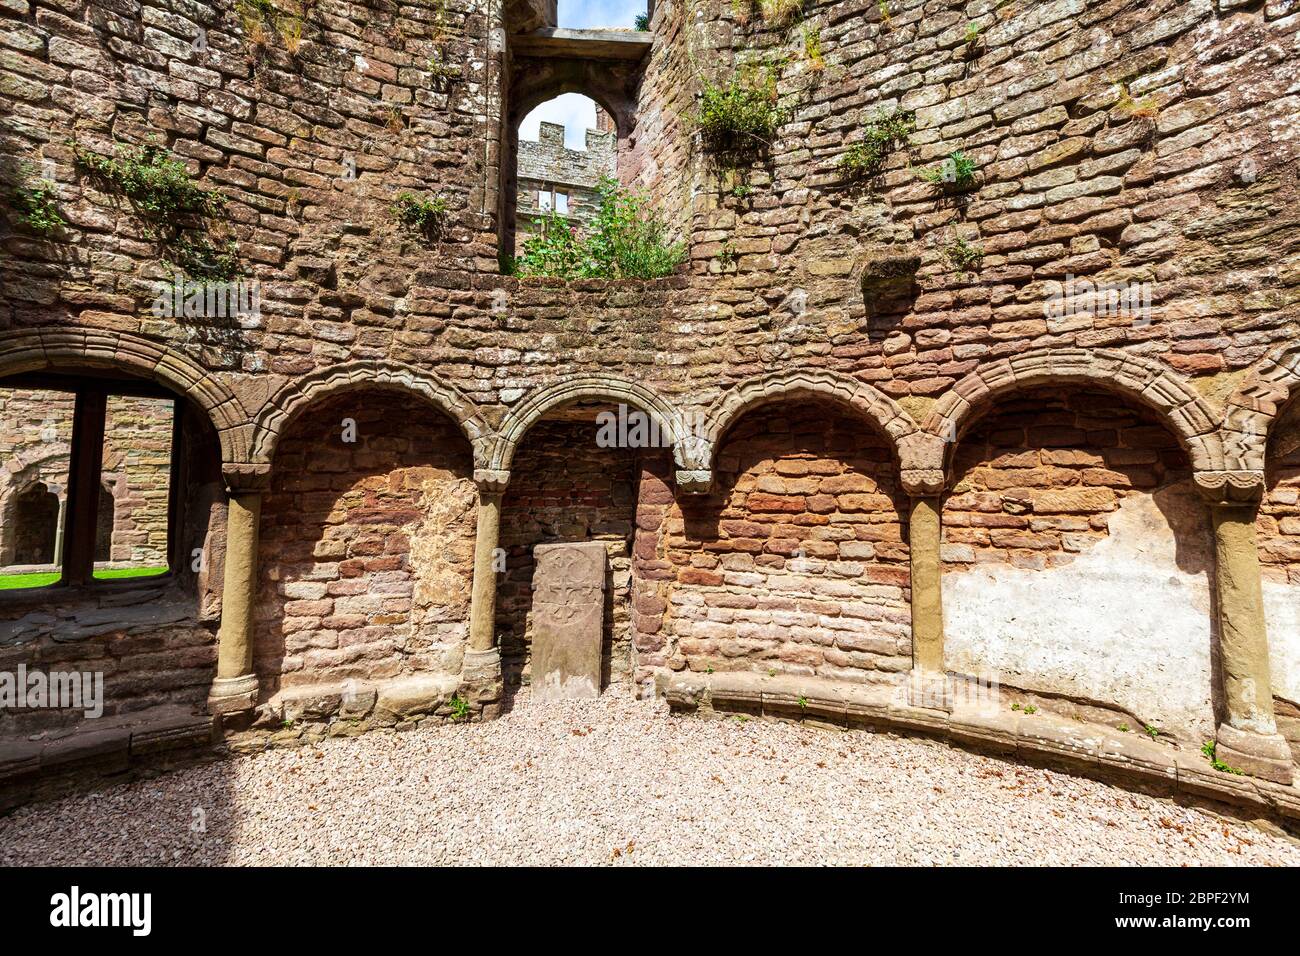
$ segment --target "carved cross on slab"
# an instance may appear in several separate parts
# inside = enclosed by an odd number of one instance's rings
[[[598,698],[601,688],[601,658],[607,554],[605,545],[600,542],[542,544],[534,548],[532,671],[532,689],[537,699]]]

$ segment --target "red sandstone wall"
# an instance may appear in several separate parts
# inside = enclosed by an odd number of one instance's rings
[[[458,673],[468,626],[476,500],[468,445],[443,416],[393,393],[369,392],[344,395],[295,422],[278,447],[276,478],[263,507],[260,550],[262,590],[256,615],[255,667],[268,694],[279,685],[303,685],[348,679],[382,679],[412,672]],[[341,441],[343,418],[356,421],[356,442]]]
[[[862,681],[891,680],[910,667],[909,569],[905,531],[906,497],[899,494],[890,451],[857,422],[830,408],[801,404],[760,409],[744,417],[719,448],[717,488],[707,500],[665,502],[655,553],[671,573],[653,588],[638,586],[637,607],[647,615],[643,630],[650,632],[657,609],[662,606],[663,649],[641,659],[647,667],[658,655],[675,669],[751,670],[806,674]],[[649,525],[659,513],[663,486],[649,483],[642,495]],[[651,632],[640,637],[649,652],[658,641]],[[637,558],[649,558],[638,541]]]
[[[953,456],[949,488],[942,515],[945,564],[955,569],[979,563],[1006,563],[1019,568],[1043,569],[1061,566],[1108,535],[1110,518],[1126,495],[1152,493],[1158,488],[1190,479],[1190,468],[1175,438],[1149,415],[1103,392],[1073,389],[1039,389],[1003,401],[960,438]]]
[[[515,455],[512,480],[502,504],[500,546],[505,552],[506,572],[498,577],[497,625],[502,655],[512,671],[524,667],[530,656],[533,549],[536,545],[561,541],[603,541],[609,553],[603,658],[606,679],[625,683],[631,679],[632,659],[630,596],[632,575],[630,553],[641,452],[632,449],[596,447],[597,425],[592,421],[545,421],[534,426]],[[645,452],[652,457],[666,457],[667,452]]]

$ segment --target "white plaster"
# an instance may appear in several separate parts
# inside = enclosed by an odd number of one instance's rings
[[[1270,673],[1274,694],[1300,705],[1300,585],[1264,580],[1264,602],[1270,653]]]
[[[1117,705],[1158,728],[1194,742],[1214,737],[1214,716],[1211,701],[1211,652],[1210,542],[1204,506],[1185,482],[1156,492],[1125,497],[1109,521],[1109,535],[1064,567],[1040,571],[1001,565],[978,565],[968,571],[945,570],[943,581],[947,669],[960,673],[996,673],[1002,685],[1061,694]],[[1177,518],[1179,544],[1162,506]],[[1182,568],[1175,559],[1181,545]]]

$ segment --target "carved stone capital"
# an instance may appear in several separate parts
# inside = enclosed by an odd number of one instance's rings
[[[712,489],[713,477],[711,470],[677,470],[674,475],[678,489],[683,493],[697,495],[710,493]]]
[[[945,476],[943,471],[938,469],[903,469],[900,474],[902,487],[908,495],[915,497],[932,497],[941,493],[945,484]]]
[[[500,494],[504,492],[510,480],[510,474],[509,470],[493,469],[474,469],[473,479],[480,492],[486,494]]]
[[[1231,504],[1248,505],[1258,503],[1264,491],[1264,475],[1262,471],[1246,470],[1224,470],[1220,471],[1197,471],[1193,476],[1198,491],[1204,499],[1213,504]]]
[[[225,463],[223,467],[223,478],[228,490],[233,493],[250,493],[267,491],[270,485],[271,469],[270,463]]]

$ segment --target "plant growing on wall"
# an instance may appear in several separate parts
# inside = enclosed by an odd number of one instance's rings
[[[264,48],[269,42],[272,33],[279,35],[288,53],[296,54],[301,46],[305,20],[319,0],[284,0],[285,7],[278,6],[273,0],[236,0],[235,9],[249,43],[256,49]]]
[[[897,111],[888,116],[881,116],[865,127],[862,140],[852,145],[841,155],[838,165],[844,176],[851,180],[860,180],[877,176],[885,160],[895,149],[906,146],[915,127],[915,113]]]
[[[203,234],[207,227],[206,220],[224,209],[226,199],[220,194],[203,188],[194,183],[185,164],[173,158],[166,149],[153,143],[137,146],[115,142],[113,157],[95,153],[76,141],[69,141],[77,168],[98,185],[126,197],[134,213],[145,225],[147,234],[162,245],[165,260],[196,278],[229,279],[237,269],[234,242],[227,242],[219,249]]]
[[[32,179],[29,166],[23,166],[24,182],[14,190],[13,205],[17,215],[15,220],[32,231],[47,237],[56,234],[66,223],[58,209],[55,183],[45,179]]]
[[[555,211],[538,218],[539,232],[524,241],[522,254],[515,260],[515,271],[521,276],[545,276],[569,279],[590,278],[626,278],[653,279],[669,275],[686,256],[685,243],[668,241],[668,227],[650,205],[647,197],[629,192],[613,179],[603,176],[598,185],[601,205],[595,220],[588,229],[579,229]]]
[[[764,21],[774,26],[786,26],[803,16],[803,0],[758,0],[759,11]]]
[[[965,238],[959,237],[954,241],[945,247],[943,253],[953,269],[960,275],[964,275],[968,272],[978,270],[982,261],[984,253],[982,249],[969,243]]]
[[[779,106],[777,84],[780,65],[766,61],[757,61],[742,65],[726,82],[715,83],[705,78],[693,122],[700,134],[703,147],[717,157],[733,161],[751,159],[764,153],[769,149],[781,124],[788,118],[788,112]]]
[[[977,166],[973,160],[960,151],[953,151],[938,168],[917,170],[917,175],[922,179],[938,187],[958,192],[969,190],[975,186]]]
[[[816,73],[825,69],[825,63],[821,43],[821,33],[819,28],[804,26],[803,33],[804,54],[809,63],[809,69]]]
[[[422,235],[425,239],[434,240],[440,238],[446,227],[448,208],[447,200],[441,196],[426,198],[404,191],[396,196],[390,209],[394,218],[408,231]]]

